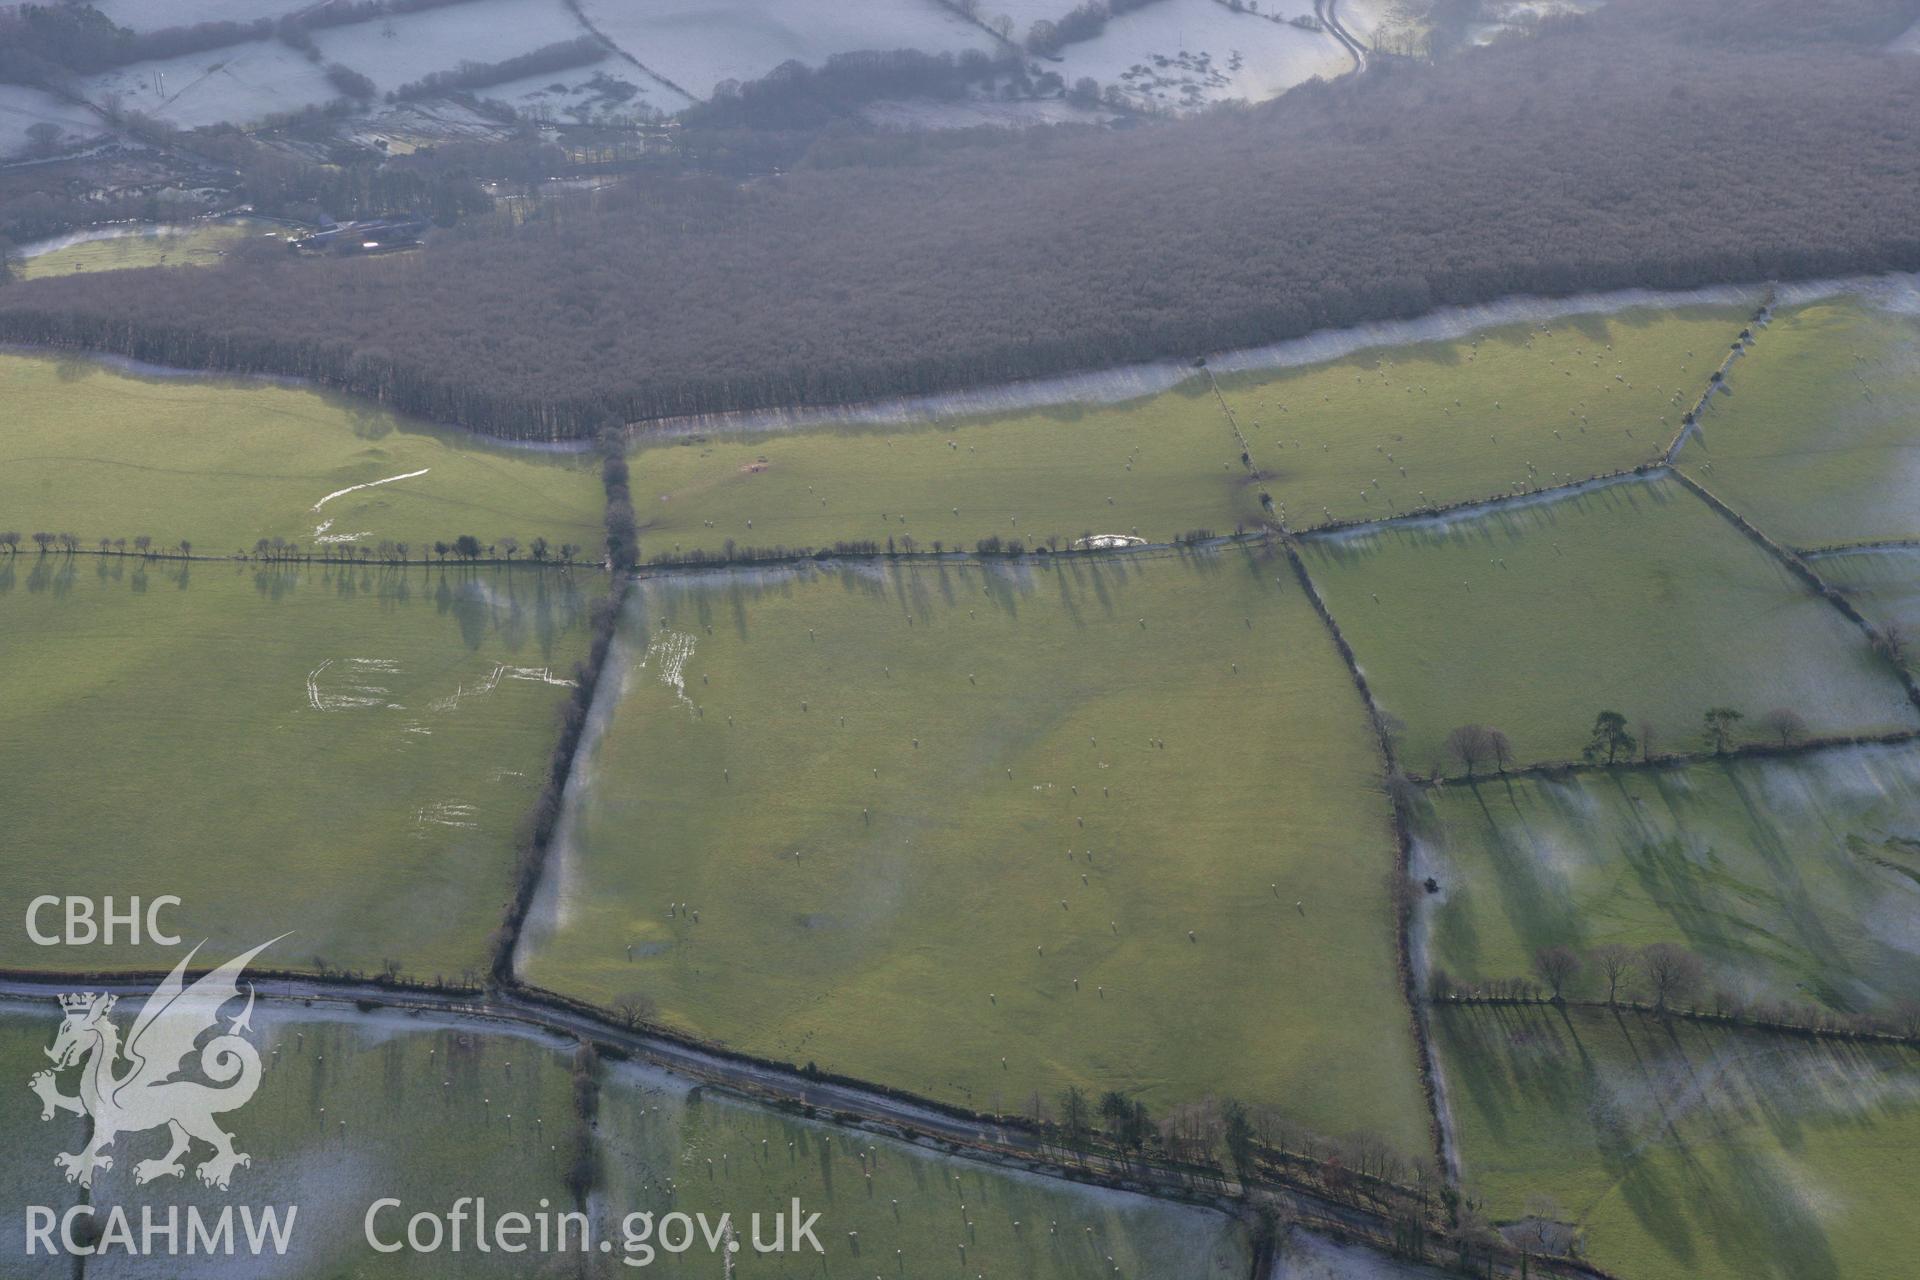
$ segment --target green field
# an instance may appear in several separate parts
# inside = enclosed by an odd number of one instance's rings
[[[1656,750],[1697,750],[1703,711],[1726,704],[1755,719],[1778,707],[1798,712],[1815,734],[1873,732],[1913,727],[1916,716],[1895,676],[1858,629],[1671,477],[1617,481],[1564,496],[1308,539],[1305,560],[1384,708],[1406,722],[1403,756],[1409,769],[1459,771],[1444,755],[1444,738],[1455,726],[1482,722],[1508,733],[1518,762],[1577,758],[1602,708],[1653,725]]]
[[[632,491],[646,557],[700,549],[716,553],[730,541],[742,546],[825,546],[845,539],[970,549],[983,537],[1020,538],[1033,547],[1054,536],[1062,547],[1087,533],[1132,535],[1160,543],[1198,527],[1229,533],[1239,518],[1258,521],[1258,504],[1230,429],[1204,380],[1194,380],[1173,391],[1117,405],[1081,405],[932,423],[810,428],[766,435],[665,438],[649,441],[632,455]]]
[[[34,279],[96,271],[159,266],[213,266],[242,241],[277,231],[272,224],[237,219],[231,222],[198,223],[187,227],[148,228],[132,234],[81,242],[25,258],[19,262],[19,279]]]
[[[1914,1052],[1736,1033],[1601,1011],[1462,1008],[1435,1012],[1436,1045],[1449,1092],[1466,1188],[1497,1222],[1541,1217],[1579,1224],[1585,1256],[1614,1275],[1645,1280],[1903,1280],[1920,1273],[1920,1249],[1910,1229],[1913,1188],[1920,1177],[1920,1059]]]
[[[1716,396],[1700,432],[1680,453],[1680,465],[1756,526],[1785,545],[1807,547],[1920,536],[1920,320],[1849,296],[1784,310],[1760,333],[1754,347],[1728,374],[1729,395]]]
[[[484,442],[467,432],[417,423],[361,401],[292,386],[129,376],[90,360],[0,355],[0,529],[75,533],[89,549],[102,538],[151,537],[157,547],[171,549],[184,539],[201,555],[251,550],[259,538],[283,538],[315,551],[349,542],[372,549],[381,541],[408,542],[414,559],[430,557],[432,542],[470,534],[489,544],[510,536],[527,546],[536,537],[583,546],[598,559],[604,498],[596,467],[587,455],[545,453]],[[330,498],[337,491],[398,476],[406,478]]]
[[[166,1136],[158,1130],[121,1136],[112,1150],[115,1168],[97,1174],[91,1200],[101,1214],[122,1205],[138,1224],[141,1207],[195,1206],[212,1215],[228,1204],[298,1206],[291,1248],[275,1274],[300,1277],[722,1275],[722,1264],[702,1249],[677,1257],[660,1251],[644,1269],[620,1264],[628,1213],[732,1213],[743,1246],[731,1273],[743,1278],[792,1274],[793,1259],[760,1258],[750,1250],[749,1215],[785,1209],[793,1197],[821,1216],[815,1233],[826,1253],[800,1257],[807,1276],[946,1275],[964,1243],[968,1265],[991,1275],[1066,1280],[1113,1274],[1109,1254],[1123,1277],[1208,1276],[1244,1280],[1251,1260],[1245,1233],[1225,1215],[950,1158],[914,1145],[805,1121],[649,1069],[605,1062],[593,1146],[599,1177],[588,1208],[595,1239],[614,1243],[610,1256],[481,1254],[468,1233],[462,1252],[379,1254],[363,1241],[367,1207],[385,1196],[404,1202],[375,1219],[381,1240],[398,1240],[413,1212],[444,1214],[459,1196],[485,1197],[489,1216],[573,1209],[565,1179],[576,1131],[570,1042],[525,1032],[495,1033],[429,1017],[319,1012],[261,1003],[252,1016],[265,1071],[253,1101],[221,1119],[253,1164],[236,1171],[229,1192],[203,1188],[190,1169],[208,1150],[196,1145],[185,1177],[134,1185],[133,1164],[164,1152]],[[11,1203],[65,1205],[73,1195],[50,1161],[83,1141],[79,1123],[63,1113],[47,1124],[23,1086],[4,1128],[9,1156],[0,1176]],[[0,1060],[19,1081],[46,1063],[38,1048],[51,1043],[61,1015],[50,1001],[0,1005]],[[87,1274],[108,1277],[172,1274],[121,1256],[89,1260]],[[0,1241],[22,1244],[17,1213],[0,1224]],[[131,996],[115,1016],[124,1032],[139,1004]],[[74,1093],[77,1075],[61,1077],[61,1092]]]
[[[604,1202],[617,1216],[637,1211],[699,1213],[772,1211],[797,1196],[808,1211],[822,1213],[817,1233],[826,1255],[797,1270],[746,1253],[747,1224],[739,1225],[743,1248],[735,1275],[908,1276],[984,1275],[1047,1280],[1102,1276],[1141,1280],[1181,1277],[1245,1280],[1252,1266],[1245,1230],[1223,1215],[1171,1203],[943,1157],[913,1144],[791,1118],[721,1091],[694,1088],[654,1071],[617,1064],[608,1070],[599,1130],[606,1149]],[[692,1253],[676,1259],[661,1255],[646,1274],[710,1277],[718,1273],[711,1258]]]
[[[1529,976],[1534,952],[1546,947],[1679,942],[1709,962],[1709,987],[1751,999],[1818,1001],[1840,1010],[1888,1009],[1920,988],[1920,748],[1905,746],[1832,749],[1794,759],[1702,763],[1690,767],[1454,786],[1429,794],[1421,825],[1422,859],[1445,893],[1424,898],[1432,964],[1468,981]],[[1604,998],[1605,979],[1590,965],[1577,993]]]
[[[1750,307],[1696,306],[1577,317],[1491,328],[1461,339],[1370,349],[1334,362],[1275,373],[1236,374],[1222,379],[1222,389],[1276,500],[1284,501],[1290,526],[1306,529],[1333,520],[1372,520],[1425,507],[1531,490],[1627,469],[1659,457],[1742,326]]]
[[[176,931],[236,951],[292,929],[273,954],[276,967],[326,964],[372,971],[391,959],[419,977],[480,967],[509,885],[513,835],[533,800],[553,745],[559,686],[585,649],[584,592],[561,571],[268,567],[23,554],[0,564],[0,805],[8,830],[0,856],[0,901],[20,904],[39,894],[179,895]],[[32,946],[17,920],[0,938],[0,965],[68,969],[153,968],[163,954],[152,948]]]
[[[658,576],[638,584],[603,692],[606,724],[578,763],[564,828],[519,959],[524,978],[608,1005],[642,995],[666,1023],[747,1050],[990,1110],[1018,1111],[1068,1085],[1133,1092],[1155,1109],[1219,1094],[1272,1104],[1319,1132],[1380,1131],[1405,1152],[1420,1151],[1425,1128],[1403,1001],[1395,983],[1388,887],[1393,837],[1359,698],[1281,556],[1262,546],[1188,555],[1156,553],[1050,563],[839,564],[790,572]]]

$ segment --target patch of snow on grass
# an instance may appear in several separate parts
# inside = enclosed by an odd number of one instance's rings
[[[371,682],[381,676],[395,674],[400,669],[392,659],[350,658],[323,684],[323,679],[335,665],[335,659],[326,659],[306,675],[306,689],[309,704],[313,710],[328,711],[371,708],[389,704],[386,700],[389,688]]]
[[[416,827],[434,825],[469,830],[478,829],[479,824],[474,820],[478,812],[475,805],[452,801],[439,801],[421,807],[416,813]]]
[[[317,512],[328,502],[352,492],[417,477],[428,473],[430,468],[423,469],[341,489],[328,494],[314,504],[311,509]]]
[[[638,666],[643,669],[658,658],[657,677],[662,684],[674,689],[677,700],[685,705],[691,715],[697,712],[695,706],[685,692],[685,665],[694,652],[695,638],[692,634],[663,630],[652,640]]]

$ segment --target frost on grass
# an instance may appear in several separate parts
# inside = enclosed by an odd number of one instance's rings
[[[331,492],[323,497],[313,505],[312,510],[318,512],[326,503],[350,493],[413,478],[427,474],[430,468],[422,468],[418,470],[352,486]],[[330,526],[332,522],[328,521],[325,527]]]
[[[653,667],[660,683],[674,690],[677,701],[684,705],[690,714],[697,714],[697,709],[685,691],[685,667],[695,648],[695,639],[692,634],[663,630],[650,641],[645,655],[637,665],[641,668]]]
[[[374,681],[400,673],[398,665],[393,660],[372,658],[349,658],[342,661],[330,658],[323,661],[306,676],[307,701],[314,711],[332,711],[373,708],[393,705],[388,702],[389,687]]]

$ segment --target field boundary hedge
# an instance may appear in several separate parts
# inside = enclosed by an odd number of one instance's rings
[[[1422,1089],[1427,1104],[1430,1139],[1439,1167],[1451,1184],[1457,1177],[1449,1137],[1443,1119],[1435,1060],[1411,953],[1413,902],[1411,891],[1412,829],[1396,753],[1381,712],[1355,654],[1314,583],[1293,539],[1283,534],[1282,545],[1296,579],[1320,620],[1326,627],[1360,697],[1382,755],[1395,847],[1390,893],[1395,919],[1396,966],[1414,1035]]]
[[[1838,590],[1825,581],[1801,556],[1770,538],[1709,490],[1679,469],[1675,468],[1671,472],[1679,481],[1755,543],[1775,558],[1814,592],[1855,625],[1876,648],[1884,641],[1883,632],[1869,620]],[[1888,665],[1902,685],[1909,701],[1916,710],[1920,710],[1920,687],[1912,673],[1899,663],[1888,661]]]

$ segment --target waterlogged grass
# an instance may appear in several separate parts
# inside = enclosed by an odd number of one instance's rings
[[[509,449],[462,432],[406,420],[370,404],[293,386],[130,376],[93,361],[0,354],[0,522],[1,529],[74,533],[90,549],[102,538],[150,537],[158,548],[173,549],[183,538],[201,555],[250,550],[259,538],[282,538],[316,551],[329,543],[408,542],[413,558],[429,558],[433,542],[470,534],[491,545],[506,537],[598,547],[604,499],[596,467],[589,456]],[[405,478],[329,498],[330,493],[398,476]]]
[[[312,568],[296,571],[26,553],[0,566],[0,805],[8,830],[0,856],[0,899],[20,905],[43,893],[182,898],[167,920],[182,937],[234,952],[292,930],[262,963],[285,968],[325,963],[371,971],[391,959],[419,977],[480,967],[508,887],[513,840],[551,754],[560,686],[585,648],[585,598],[565,573],[524,570]],[[0,965],[65,969],[150,968],[172,963],[165,949],[32,946],[17,918],[0,936]]]
[[[1642,1280],[1902,1280],[1920,1272],[1920,1249],[1908,1227],[1920,1131],[1920,1059],[1912,1051],[1736,1033],[1601,1011],[1458,1009],[1436,1011],[1435,1041],[1449,1094],[1466,1189],[1497,1222],[1541,1217],[1579,1224],[1584,1255],[1611,1274]]]
[[[207,1150],[196,1145],[185,1176],[135,1185],[133,1163],[165,1154],[164,1130],[119,1137],[114,1168],[97,1176],[92,1199],[100,1214],[124,1206],[137,1230],[143,1205],[163,1215],[167,1206],[196,1206],[209,1219],[229,1204],[298,1206],[286,1258],[276,1260],[273,1274],[302,1277],[375,1276],[445,1277],[560,1274],[552,1258],[475,1252],[470,1222],[460,1251],[378,1253],[366,1241],[364,1224],[370,1205],[388,1196],[403,1202],[375,1218],[376,1233],[386,1243],[404,1242],[408,1217],[422,1210],[443,1216],[460,1196],[484,1197],[491,1217],[508,1212],[538,1213],[544,1198],[555,1215],[575,1207],[565,1182],[574,1124],[569,1043],[555,1039],[481,1034],[396,1015],[318,1015],[278,1005],[257,1005],[252,1019],[264,1067],[259,1092],[244,1108],[219,1118],[254,1162],[236,1172],[228,1192],[203,1187],[191,1169]],[[122,1254],[88,1260],[88,1275],[134,1278],[176,1276],[181,1259],[130,1258]],[[50,1015],[44,1023],[49,1041],[56,1022]],[[39,1156],[44,1140],[27,1151]]]
[[[30,1008],[23,1003],[0,1006],[0,1077],[11,1096],[0,1110],[0,1150],[8,1154],[0,1163],[0,1183],[8,1211],[0,1216],[0,1249],[8,1260],[9,1275],[19,1275],[25,1280],[71,1280],[71,1260],[27,1256],[26,1205],[42,1205],[59,1214],[78,1201],[78,1190],[63,1181],[51,1162],[55,1151],[75,1152],[87,1133],[83,1120],[63,1111],[49,1121],[41,1122],[39,1101],[28,1092],[27,1079],[51,1065],[42,1050],[51,1045],[59,1022],[58,1006],[48,1000],[29,1016],[12,1016],[15,1011]]]
[[[970,550],[982,538],[1020,539],[1032,547],[1054,536],[1063,547],[1085,534],[1124,534],[1159,543],[1198,527],[1228,533],[1244,508],[1258,521],[1258,505],[1229,426],[1203,379],[1172,391],[1119,405],[1080,405],[939,423],[822,427],[764,435],[658,439],[632,454],[632,491],[647,557],[699,549],[717,553],[730,541],[740,546],[821,546],[855,539]]]
[[[1785,310],[1760,332],[1752,351],[1736,364],[1700,431],[1680,455],[1681,466],[1768,535],[1788,545],[1806,547],[1920,536],[1920,317],[1883,310],[1862,299],[1845,297]]]
[[[736,1276],[786,1275],[950,1274],[964,1243],[969,1273],[1065,1280],[1091,1275],[1245,1277],[1251,1254],[1245,1232],[1226,1215],[945,1157],[922,1147],[800,1119],[648,1069],[605,1062],[591,1147],[597,1180],[585,1208],[595,1246],[588,1255],[478,1252],[470,1207],[460,1250],[378,1252],[365,1241],[366,1213],[377,1200],[398,1199],[373,1218],[382,1243],[404,1241],[408,1218],[423,1211],[443,1218],[461,1197],[484,1199],[489,1223],[508,1213],[560,1215],[577,1207],[566,1180],[580,1123],[573,1102],[573,1044],[529,1031],[489,1032],[428,1017],[306,1009],[261,1002],[252,1013],[252,1037],[265,1066],[256,1095],[220,1120],[251,1159],[225,1192],[202,1187],[192,1171],[209,1150],[196,1143],[184,1176],[135,1185],[134,1164],[165,1153],[164,1130],[121,1135],[111,1150],[115,1167],[97,1174],[91,1199],[100,1218],[121,1207],[138,1230],[143,1206],[160,1218],[195,1207],[210,1222],[232,1204],[296,1210],[289,1247],[272,1274],[294,1277],[721,1275],[726,1268],[701,1244],[678,1256],[661,1249],[657,1227],[647,1256],[629,1214],[731,1216]],[[9,1107],[0,1181],[10,1203],[66,1206],[75,1192],[53,1172],[52,1154],[79,1148],[81,1123],[64,1113],[45,1125],[24,1089],[20,1105]],[[60,1011],[48,1001],[0,1005],[0,1060],[19,1081],[46,1064],[38,1049],[52,1042]],[[752,1248],[752,1214],[761,1214],[763,1243],[798,1197],[824,1253],[761,1257]],[[130,1278],[201,1274],[178,1258],[134,1259],[114,1253],[88,1261],[88,1275]],[[140,1002],[130,996],[116,1018],[129,1028]],[[0,1241],[20,1233],[20,1214],[0,1223]],[[67,1072],[61,1090],[73,1094],[78,1074]],[[65,1264],[29,1274],[68,1276]]]
[[[1874,654],[1860,630],[1672,478],[1625,480],[1557,496],[1307,540],[1302,554],[1383,706],[1406,722],[1403,754],[1409,768],[1459,770],[1443,750],[1449,731],[1462,724],[1487,723],[1509,734],[1517,762],[1578,758],[1602,708],[1651,724],[1659,750],[1698,749],[1704,710],[1728,705],[1755,719],[1776,708],[1793,710],[1818,734],[1878,732],[1912,727],[1916,716],[1890,666]]]
[[[1222,379],[1222,389],[1276,500],[1284,502],[1289,524],[1305,529],[1333,520],[1372,520],[1424,507],[1530,490],[1627,469],[1659,457],[1743,324],[1746,308],[1694,306],[1667,310],[1646,309],[1492,328],[1461,339],[1370,349],[1336,361],[1277,373],[1241,374]]]
[[[524,978],[609,1006],[639,995],[670,1025],[744,1049],[988,1110],[1018,1111],[1068,1085],[1129,1091],[1154,1108],[1220,1094],[1271,1104],[1320,1132],[1379,1131],[1409,1153],[1422,1147],[1423,1110],[1393,963],[1390,825],[1358,695],[1282,558],[1268,548],[1240,547],[1198,555],[1148,554],[1048,564],[835,565],[792,572],[660,576],[637,585],[602,695],[606,724],[581,754],[564,825],[519,958]]]
[[[1219,1213],[943,1157],[925,1147],[800,1120],[715,1090],[693,1088],[657,1072],[615,1064],[608,1071],[598,1132],[604,1145],[605,1186],[597,1199],[617,1232],[628,1214],[705,1214],[712,1225],[726,1212],[739,1245],[737,1275],[984,1275],[1069,1280],[1098,1275],[1151,1280],[1171,1276],[1243,1280],[1252,1262],[1244,1229]],[[760,1241],[774,1242],[774,1217],[797,1198],[806,1213],[821,1214],[814,1231],[825,1257],[807,1252],[799,1259],[754,1255],[752,1214],[761,1215]],[[658,1251],[649,1271],[671,1276],[714,1276],[715,1260],[698,1248],[677,1257]]]
[[[267,233],[267,224],[243,221],[129,229],[129,233],[70,244],[22,259],[17,268],[21,279],[37,279],[86,272],[162,266],[205,266],[217,264],[241,242]]]
[[[1707,763],[1681,768],[1454,785],[1430,794],[1420,830],[1422,859],[1445,893],[1424,899],[1431,963],[1464,980],[1529,976],[1533,954],[1545,947],[1678,942],[1708,961],[1710,987],[1746,997],[1824,1003],[1837,1009],[1888,1008],[1920,989],[1920,751],[1903,746],[1835,749],[1789,759]],[[1605,978],[1592,971],[1576,982],[1576,994],[1605,997]]]

